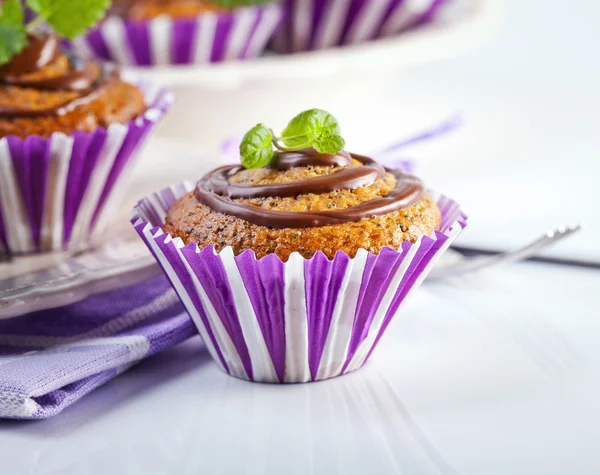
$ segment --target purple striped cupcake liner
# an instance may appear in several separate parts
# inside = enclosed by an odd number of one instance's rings
[[[284,0],[284,22],[277,32],[272,43],[275,50],[280,53],[288,53],[327,48],[343,45],[356,44],[382,37],[394,35],[410,29],[423,23],[432,20],[444,3],[451,0]]]
[[[44,251],[83,249],[101,233],[105,230],[119,205],[140,146],[156,123],[162,119],[173,100],[172,94],[164,89],[142,83],[138,84],[149,106],[145,113],[127,124],[113,123],[107,128],[99,127],[91,133],[76,131],[69,135],[55,133],[48,139],[35,135],[23,139],[16,136],[8,136],[0,139],[0,252],[17,254]]]
[[[70,43],[71,48],[84,57],[96,57],[110,60],[122,65],[145,66],[199,64],[257,57],[264,51],[268,42],[282,20],[283,10],[278,3],[258,6],[242,7],[230,12],[207,12],[192,19],[175,19],[164,15],[148,21],[135,21],[114,16],[108,18],[97,27]]]
[[[309,382],[331,378],[359,369],[368,359],[391,320],[411,293],[418,287],[436,262],[466,225],[466,217],[455,202],[443,196],[432,193],[442,213],[441,231],[422,237],[415,243],[404,242],[399,250],[384,248],[378,256],[361,249],[353,259],[341,251],[330,261],[320,251],[308,260],[295,253],[284,263],[275,255],[269,255],[257,260],[251,250],[234,257],[232,248],[228,247],[217,253],[212,246],[200,250],[195,242],[186,246],[180,238],[174,239],[161,229],[168,210],[177,199],[194,188],[193,183],[185,182],[149,196],[139,202],[133,212],[131,222],[168,277],[196,325],[213,359],[223,371],[235,377],[258,382],[285,383]]]

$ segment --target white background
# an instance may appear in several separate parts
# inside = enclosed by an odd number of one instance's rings
[[[425,124],[433,124],[458,113],[464,124],[455,134],[409,153],[420,160],[419,172],[431,187],[443,191],[463,204],[471,219],[469,230],[460,238],[462,244],[499,249],[519,245],[560,224],[584,221],[589,226],[585,232],[554,249],[551,254],[560,257],[588,259],[600,263],[599,187],[600,173],[600,135],[598,114],[600,110],[600,3],[588,0],[506,0],[504,11],[504,24],[500,33],[480,49],[460,58],[422,66],[403,75],[389,92],[390,98],[385,104],[377,104],[362,125],[352,124],[354,135],[364,123],[374,124],[370,129],[376,143],[388,141]]]

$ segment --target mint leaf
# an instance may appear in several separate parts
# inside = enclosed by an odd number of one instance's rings
[[[334,116],[323,110],[314,109],[306,127],[306,134],[314,149],[321,153],[335,154],[344,148],[345,142],[341,135],[341,131],[338,122]]]
[[[292,119],[282,134],[281,138],[286,147],[297,149],[304,148],[309,146],[321,153],[334,154],[343,149],[345,142],[341,135],[341,131],[338,123],[334,116],[326,111],[318,109],[312,109],[301,113]]]
[[[0,65],[7,63],[11,60],[13,56],[20,52],[27,43],[27,38],[25,28],[23,24],[24,16],[20,0],[6,0],[0,7]]]
[[[273,138],[271,131],[264,124],[258,124],[245,134],[240,145],[241,164],[247,169],[260,168],[267,165],[273,158],[274,154],[272,142]]]
[[[55,32],[64,37],[72,39],[83,33],[89,28],[94,26],[98,21],[102,19],[106,11],[110,6],[112,0],[27,0],[27,4],[33,11],[42,16]]]
[[[311,109],[299,114],[290,121],[282,133],[281,139],[287,147],[300,148],[311,146],[306,132],[309,122],[314,114],[316,113],[317,109]]]
[[[330,137],[324,138],[319,141],[313,142],[312,146],[316,151],[320,153],[333,155],[337,153],[344,148],[345,144],[344,139],[340,136],[335,135]]]

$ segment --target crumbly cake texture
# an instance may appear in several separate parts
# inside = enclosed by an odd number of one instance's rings
[[[210,11],[222,11],[223,9],[206,1],[198,0],[137,0],[130,8],[127,13],[127,17],[133,20],[140,21],[150,20],[161,15],[166,15],[175,18],[192,18],[203,13]]]
[[[99,127],[107,127],[112,123],[127,123],[145,112],[146,106],[142,92],[134,86],[119,79],[112,79],[105,84],[94,99],[78,106],[73,110],[62,115],[53,114],[14,118],[0,118],[0,137],[14,135],[24,138],[30,135],[37,135],[47,138],[55,132],[62,132],[68,135],[75,131],[91,132]],[[76,91],[62,90],[44,90],[26,87],[19,87],[7,85],[0,85],[0,107],[5,106],[11,107],[17,104],[22,108],[33,111],[38,111],[58,106],[78,98],[82,94]],[[56,61],[37,71],[20,77],[22,79],[37,80],[60,76],[72,71],[73,67],[67,56],[61,55]],[[99,75],[101,66],[97,66]]]
[[[194,193],[190,192],[178,200],[169,210],[163,230],[175,237],[179,237],[187,244],[195,242],[202,248],[213,244],[218,252],[228,245],[232,247],[236,255],[250,249],[254,251],[258,259],[274,252],[285,262],[296,251],[306,258],[311,258],[317,251],[321,251],[330,259],[340,250],[353,258],[360,248],[377,255],[385,246],[396,249],[405,241],[415,242],[420,236],[429,235],[440,228],[441,214],[433,198],[426,194],[412,206],[388,214],[336,225],[307,228],[276,229],[257,225],[236,217],[216,212],[196,200]],[[396,178],[388,172],[383,178],[370,185],[351,190],[343,190],[321,194],[307,194],[289,198],[266,198],[233,200],[268,209],[282,211],[317,211],[343,209],[377,198],[384,197],[396,186]],[[300,167],[282,171],[263,168],[242,171],[231,178],[232,182],[249,185],[264,185],[304,180],[333,173],[341,167]],[[352,166],[362,166],[359,161],[354,160]]]

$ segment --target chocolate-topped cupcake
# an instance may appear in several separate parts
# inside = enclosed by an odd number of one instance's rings
[[[140,201],[131,221],[165,271],[196,324],[215,361],[227,373],[247,380],[270,382],[306,382],[330,378],[359,368],[366,362],[389,323],[407,297],[422,282],[437,259],[463,229],[467,221],[456,203],[426,188],[418,178],[398,170],[387,170],[371,158],[346,152],[337,121],[328,112],[313,109],[294,118],[278,139],[261,123],[246,134],[240,148],[241,164],[218,168],[195,183],[182,183]]]
[[[29,35],[27,46],[7,64],[0,67],[0,137],[11,135],[22,137],[36,135],[46,138],[57,132],[69,134],[77,130],[91,132],[98,127],[107,127],[113,123],[126,123],[143,114],[147,108],[142,91],[135,86],[123,81],[115,65],[85,61],[65,51],[61,51],[58,38],[54,35],[44,36]]]
[[[55,250],[79,250],[88,246],[101,235],[113,215],[127,184],[137,150],[157,121],[161,119],[172,101],[170,93],[147,84],[143,85],[122,78],[117,67],[100,62],[84,60],[61,48],[59,37],[69,37],[80,33],[102,16],[104,4],[82,6],[79,2],[59,2],[51,9],[45,9],[41,3],[28,3],[39,15],[26,25],[21,1],[9,0],[0,5],[0,20],[5,30],[11,32],[0,47],[0,253],[20,253]],[[40,29],[35,28],[45,22],[46,26]]]
[[[256,57],[262,53],[282,18],[283,8],[274,0],[116,0],[107,19],[96,28],[72,42],[71,46],[81,55],[97,57],[128,65],[149,66],[184,64],[195,64]]]
[[[248,249],[253,250],[258,259],[274,252],[285,262],[293,251],[308,259],[320,250],[331,260],[339,250],[353,258],[360,248],[377,255],[383,247],[399,248],[404,241],[414,242],[420,237],[439,229],[441,219],[439,210],[431,196],[425,194],[421,180],[396,170],[387,171],[372,159],[342,151],[334,155],[320,154],[312,149],[295,152],[277,152],[269,167],[247,170],[240,166],[227,166],[216,170],[200,180],[195,190],[182,197],[168,212],[163,230],[175,237],[180,237],[187,244],[195,242],[202,248],[213,244],[217,252],[230,245],[236,255]]]

